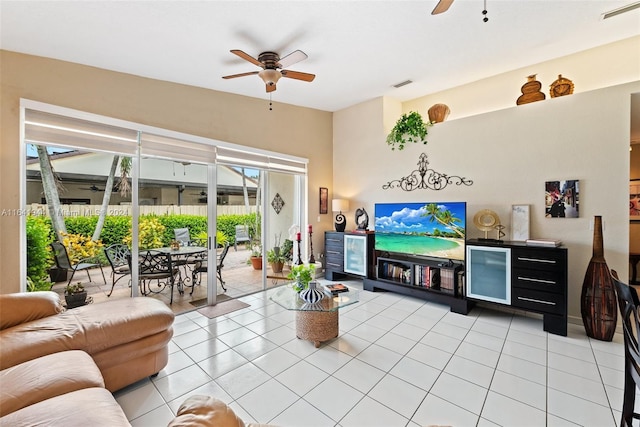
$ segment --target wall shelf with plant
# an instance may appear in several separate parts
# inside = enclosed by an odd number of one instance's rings
[[[386,138],[387,144],[391,146],[392,150],[398,149],[402,151],[407,143],[415,143],[422,142],[423,144],[427,144],[426,137],[428,133],[428,127],[434,124],[430,121],[424,121],[422,117],[418,112],[413,111],[402,115]]]

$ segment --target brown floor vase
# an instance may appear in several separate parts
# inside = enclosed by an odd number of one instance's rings
[[[610,272],[604,257],[602,226],[602,216],[595,216],[594,221],[593,254],[586,271],[581,292],[581,313],[585,329],[588,336],[602,341],[611,341],[615,332],[617,321],[617,301],[613,283],[611,279]]]

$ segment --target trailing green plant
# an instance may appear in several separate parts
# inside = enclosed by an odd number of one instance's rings
[[[423,144],[427,144],[426,137],[428,133],[427,127],[434,125],[429,121],[425,122],[419,113],[412,111],[407,114],[403,114],[386,138],[387,145],[388,143],[394,151],[397,145],[398,150],[403,150],[406,143],[413,143],[422,142]]]
[[[26,217],[27,259],[27,276],[28,290],[31,291],[49,289],[50,283],[46,281],[48,268],[53,264],[49,245],[52,241],[52,230],[49,222],[42,217],[32,216]]]
[[[289,279],[295,281],[292,285],[293,289],[297,292],[299,292],[309,287],[309,282],[314,279],[315,268],[315,264],[302,265],[296,265],[291,267],[291,270],[287,277]]]

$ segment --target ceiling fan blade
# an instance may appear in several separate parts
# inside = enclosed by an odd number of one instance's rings
[[[300,50],[295,50],[297,51],[292,52],[278,61],[278,68],[286,68],[294,64],[303,60],[307,59],[309,57],[305,53]]]
[[[230,51],[231,52],[245,60],[254,64],[262,68],[264,68],[264,64],[259,61],[241,50],[235,49]]]
[[[301,72],[289,70],[282,70],[281,73],[283,77],[284,77],[310,82],[314,80],[315,76],[316,75],[312,74]]]
[[[439,0],[438,4],[436,6],[431,13],[433,15],[439,14],[447,11],[453,2],[455,0]]]
[[[251,75],[255,75],[259,73],[258,71],[253,71],[255,72],[249,72],[231,75],[221,77],[224,79],[228,79],[246,76]]]
[[[266,84],[266,91],[267,93],[274,92],[276,89],[276,84],[274,83],[272,84]]]

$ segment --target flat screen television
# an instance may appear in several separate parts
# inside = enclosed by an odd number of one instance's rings
[[[465,255],[466,202],[428,202],[422,203],[405,202],[401,203],[375,203],[375,249],[383,252],[387,252],[464,261]]]

